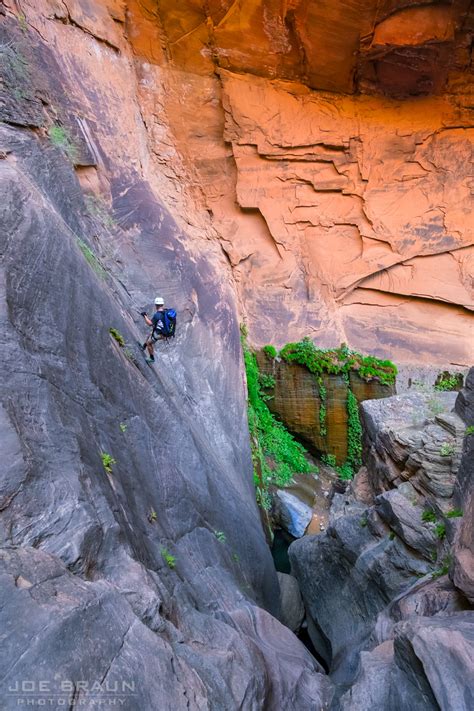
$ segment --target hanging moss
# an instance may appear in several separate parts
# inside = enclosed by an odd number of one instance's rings
[[[326,400],[327,391],[324,385],[321,377],[318,377],[318,383],[320,402],[319,416],[320,434],[323,438],[327,433],[326,418],[327,413]]]

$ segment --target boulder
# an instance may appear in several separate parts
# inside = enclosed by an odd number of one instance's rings
[[[277,573],[280,589],[280,621],[291,630],[296,633],[300,630],[305,614],[304,606],[297,580],[291,575],[279,572]]]
[[[306,504],[294,495],[284,490],[276,490],[275,499],[276,497],[274,518],[275,524],[284,529],[294,537],[299,538],[304,535],[305,531],[312,519],[313,513],[312,508]]]

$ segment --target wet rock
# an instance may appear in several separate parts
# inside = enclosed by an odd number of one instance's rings
[[[291,630],[296,633],[300,630],[304,617],[305,612],[303,603],[297,580],[293,576],[278,572],[278,578],[280,589],[280,602],[281,608],[280,621]]]
[[[276,501],[274,517],[275,523],[296,538],[303,536],[313,516],[312,508],[291,493],[279,489],[276,493]]]

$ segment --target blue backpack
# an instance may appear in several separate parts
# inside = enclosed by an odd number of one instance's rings
[[[165,309],[163,316],[163,328],[159,330],[161,335],[167,338],[174,337],[176,328],[177,314],[174,309]]]

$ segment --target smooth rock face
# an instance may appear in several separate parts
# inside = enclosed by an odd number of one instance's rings
[[[137,697],[127,697],[122,709],[154,708],[158,702],[171,709],[325,708],[331,695],[331,685],[302,643],[270,613],[279,616],[279,586],[262,530],[253,487],[238,321],[221,254],[190,226],[189,233],[180,229],[160,199],[173,193],[168,181],[147,153],[146,134],[136,100],[133,68],[120,27],[103,8],[101,17],[113,34],[104,33],[101,43],[75,25],[88,10],[79,2],[64,23],[42,18],[41,32],[25,34],[16,18],[1,21],[16,50],[27,53],[24,64],[33,85],[43,86],[41,118],[52,132],[29,130],[29,116],[18,126],[11,105],[21,114],[24,95],[12,93],[0,109],[6,122],[0,126],[0,233],[2,238],[0,376],[2,455],[0,522],[3,574],[2,629],[8,632],[1,646],[1,695],[6,709],[18,708],[17,698],[6,695],[6,688],[25,679],[92,683],[131,678],[140,688]],[[139,346],[147,330],[138,311],[150,307],[157,292],[179,311],[179,328],[173,343],[156,345],[156,366],[147,366]],[[93,695],[76,688],[76,704],[95,709]],[[83,195],[82,185],[100,187],[100,193]],[[110,334],[111,327],[122,334],[124,347]]]

